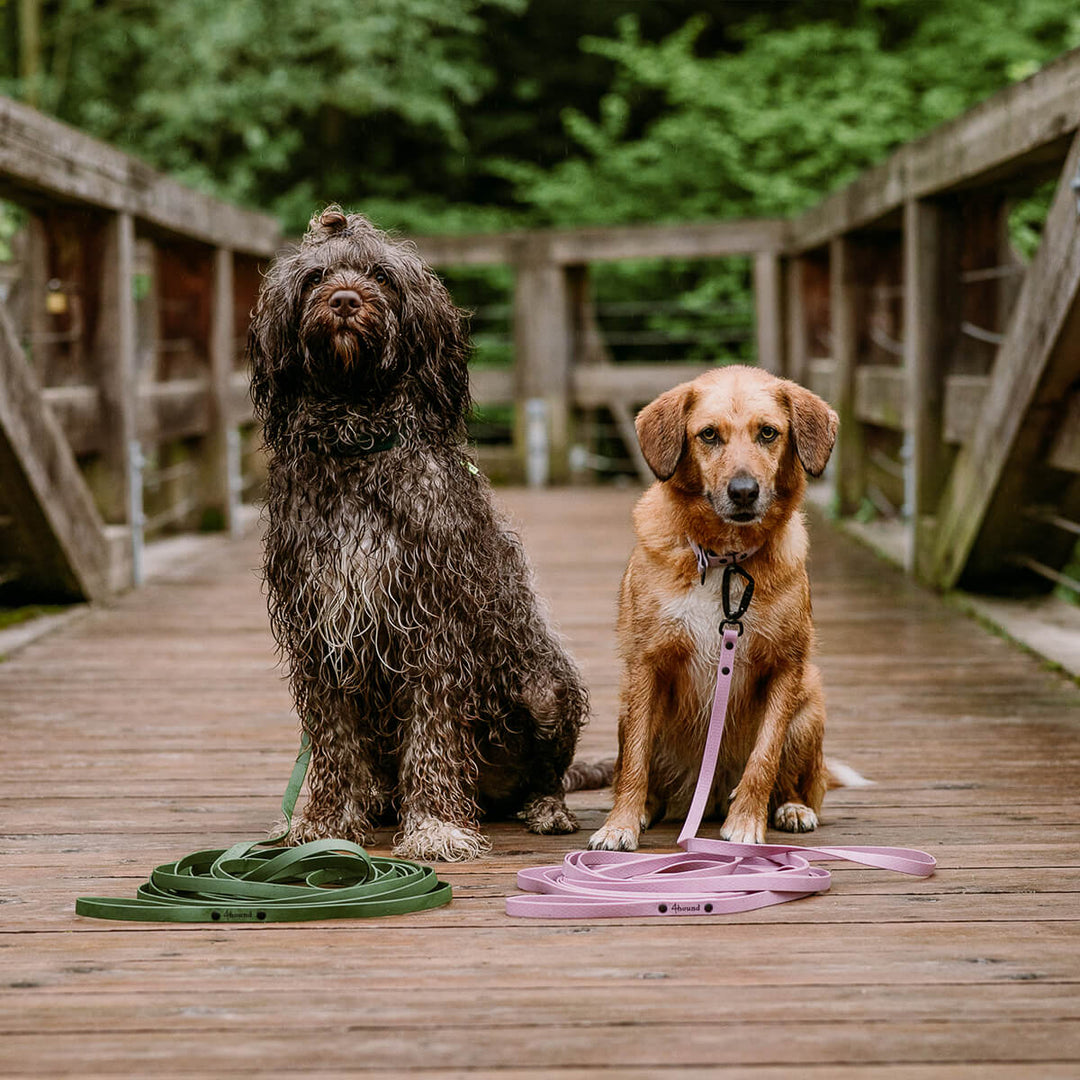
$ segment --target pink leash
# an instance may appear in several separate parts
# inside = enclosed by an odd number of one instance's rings
[[[516,885],[526,893],[507,897],[507,915],[540,918],[596,918],[634,916],[730,914],[790,901],[830,889],[830,871],[810,864],[838,859],[922,877],[932,875],[937,860],[920,850],[886,847],[811,847],[733,843],[696,837],[711,791],[730,693],[736,642],[743,629],[740,620],[750,602],[754,584],[745,570],[727,563],[723,585],[722,645],[712,710],[697,785],[678,843],[682,851],[670,854],[580,850],[567,853],[562,864],[521,869]],[[747,580],[737,608],[731,606],[729,585],[732,571]]]

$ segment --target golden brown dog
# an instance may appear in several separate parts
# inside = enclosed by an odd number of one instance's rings
[[[729,706],[709,813],[725,818],[720,836],[738,843],[762,843],[770,814],[775,828],[797,832],[813,830],[829,778],[822,752],[825,710],[819,672],[809,659],[813,642],[805,524],[800,509],[808,473],[817,477],[826,467],[835,439],[839,419],[823,400],[802,387],[752,367],[719,368],[666,392],[641,411],[635,424],[644,456],[658,479],[640,499],[633,514],[637,541],[622,582],[617,633],[624,665],[613,810],[589,842],[592,848],[635,850],[641,829],[666,816],[685,818],[693,792],[707,729],[721,640],[721,568],[708,570],[703,584],[692,545],[737,558],[756,583],[738,645]]]

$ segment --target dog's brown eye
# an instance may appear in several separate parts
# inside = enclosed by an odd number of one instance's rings
[[[373,274],[374,281],[381,286],[388,284],[388,277],[384,271],[380,268],[377,268]]]
[[[708,444],[716,444],[719,440],[719,435],[715,428],[711,427],[707,427],[698,433],[698,438]]]
[[[779,436],[779,431],[775,428],[766,424],[760,431],[759,436],[760,440],[764,443],[769,443],[775,440]]]

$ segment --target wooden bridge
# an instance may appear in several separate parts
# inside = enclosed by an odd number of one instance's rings
[[[130,895],[151,867],[189,851],[259,837],[273,818],[295,750],[296,722],[276,672],[257,575],[258,538],[210,541],[203,555],[29,646],[0,667],[0,708],[8,749],[1,762],[0,1076],[198,1076],[681,1077],[963,1078],[1074,1077],[1080,1067],[1080,947],[1077,689],[819,522],[814,523],[813,578],[830,717],[826,748],[877,781],[873,788],[830,792],[817,839],[822,843],[902,844],[932,851],[940,870],[927,881],[841,866],[828,894],[740,916],[583,922],[512,920],[502,910],[518,868],[556,860],[602,822],[609,791],[571,796],[584,830],[573,838],[531,836],[517,823],[493,824],[494,852],[480,862],[444,868],[456,894],[449,909],[368,922],[178,927],[95,922],[72,914],[75,895]],[[630,544],[628,491],[564,490],[504,493],[538,566],[540,584],[592,687],[594,717],[581,746],[585,758],[612,753],[617,676],[612,625],[617,582]],[[676,830],[669,824],[645,835],[648,849],[671,850]]]
[[[1077,589],[1070,561],[1080,527],[1080,211],[1073,185],[1080,156],[1080,51],[918,141],[798,219],[420,239],[421,248],[439,267],[512,266],[514,365],[474,372],[479,402],[513,406],[513,440],[484,454],[492,468],[538,483],[568,479],[589,418],[605,415],[634,459],[633,410],[700,365],[620,363],[590,291],[590,267],[608,260],[750,259],[757,361],[819,389],[843,416],[825,500],[844,518],[875,516],[909,574],[888,568],[816,515],[812,572],[830,712],[829,750],[874,778],[875,788],[830,794],[820,841],[923,846],[941,860],[936,877],[914,882],[867,870],[840,869],[832,894],[736,918],[557,924],[510,921],[501,911],[518,867],[558,859],[568,844],[496,823],[491,858],[447,871],[457,896],[450,909],[395,920],[301,926],[162,929],[93,923],[71,913],[77,893],[130,892],[153,865],[192,849],[260,835],[272,817],[292,757],[296,723],[276,671],[257,578],[258,530],[244,529],[261,470],[240,348],[262,265],[282,241],[274,222],[191,192],[124,155],[15,103],[0,99],[0,194],[23,214],[13,262],[0,263],[0,602],[99,600],[0,665],[4,831],[0,841],[0,1076],[335,1074],[481,1076],[730,1076],[1075,1077],[1080,1061],[1075,997],[1080,983],[1077,688],[918,585]],[[614,595],[629,541],[630,491],[602,485],[507,490],[553,607],[594,693],[585,757],[614,750]],[[1011,250],[1005,225],[1015,200],[1048,184],[1054,190],[1040,248],[1029,264]],[[600,822],[609,792],[574,797],[586,831]],[[146,542],[216,528],[227,532],[153,545]],[[674,831],[649,833],[650,846],[670,847]]]

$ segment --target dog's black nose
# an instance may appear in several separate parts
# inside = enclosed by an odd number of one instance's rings
[[[751,475],[736,475],[728,484],[728,496],[736,506],[745,508],[752,507],[759,495],[759,484]]]
[[[330,297],[328,303],[330,308],[336,313],[343,316],[347,316],[359,310],[363,304],[360,294],[354,290],[344,289],[338,289]]]

